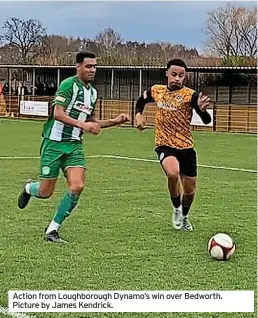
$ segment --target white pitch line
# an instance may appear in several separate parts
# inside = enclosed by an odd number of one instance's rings
[[[114,155],[90,155],[86,157],[89,158],[103,158],[116,159],[120,159],[136,161],[151,162],[155,162],[155,163],[159,161],[155,159],[148,159],[142,158],[130,157]]]
[[[157,163],[160,162],[156,159],[149,159],[133,157],[122,156],[114,155],[88,155],[87,158],[101,158],[118,159],[135,161],[150,162]],[[257,173],[258,171],[256,170],[241,168],[229,167],[221,166],[207,165],[199,164],[198,167],[208,168],[213,169],[219,169],[223,170],[236,171],[253,173]],[[40,157],[36,156],[0,156],[0,160],[9,160],[36,159],[40,159]]]
[[[40,159],[40,157],[38,156],[0,156],[0,160],[15,160],[30,159]]]
[[[148,159],[132,157],[121,156],[113,155],[92,155],[90,156],[86,156],[89,158],[104,158],[119,159],[139,161],[148,162],[152,162],[156,163],[160,162],[156,159]],[[200,164],[197,166],[201,167],[214,169],[218,169],[234,171],[248,172],[253,173],[257,173],[258,171],[256,170],[240,168],[230,167],[218,166],[204,165]]]
[[[36,318],[36,316],[26,315],[28,314],[22,313],[9,312],[8,308],[7,308],[0,306],[0,314],[4,314],[10,316],[10,317],[19,318]]]
[[[241,168],[227,167],[221,166],[217,166],[203,165],[201,164],[197,166],[201,167],[215,169],[220,169],[224,170],[237,171],[245,172],[256,173],[258,172],[257,170],[247,169]]]
[[[44,120],[38,121],[37,121],[30,119],[26,120],[25,118],[25,120],[19,119],[10,119],[2,117],[0,117],[0,123],[8,122],[9,124],[10,122],[13,123],[11,122],[15,123],[20,122],[25,123],[40,124],[44,124]]]

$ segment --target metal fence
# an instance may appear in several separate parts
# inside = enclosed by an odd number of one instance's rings
[[[257,133],[257,104],[223,104],[214,102],[211,107],[213,111],[213,127],[199,126],[193,126],[192,130],[201,130],[225,132]],[[128,113],[130,117],[130,121],[127,125],[134,126],[135,107],[135,99],[125,101],[121,100],[108,100],[101,98],[97,101],[96,113],[96,117],[100,119],[109,119],[118,115],[119,113],[124,112]],[[21,97],[8,95],[0,95],[0,116],[17,118],[26,117],[19,114],[19,108]],[[155,118],[156,108],[155,104],[151,103],[146,106],[144,113],[147,127],[153,127],[155,123]],[[48,101],[50,106],[54,96],[23,96],[22,100]],[[27,116],[27,118],[36,119],[32,116]],[[39,118],[43,120],[47,118]]]

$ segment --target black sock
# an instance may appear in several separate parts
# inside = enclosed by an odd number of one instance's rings
[[[191,194],[185,195],[185,194],[183,195],[182,202],[182,212],[183,216],[184,216],[188,215],[190,208],[194,199],[195,194],[193,193]]]
[[[190,207],[188,206],[183,206],[182,208],[182,212],[183,216],[186,216],[188,213],[190,209]]]
[[[181,205],[181,199],[179,194],[177,197],[172,197],[171,195],[171,200],[174,207],[177,208]]]

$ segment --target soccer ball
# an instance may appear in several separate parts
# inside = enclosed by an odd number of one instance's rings
[[[218,260],[227,260],[234,254],[235,250],[235,244],[232,238],[228,235],[224,233],[218,233],[211,238],[208,243],[208,251],[211,257]]]

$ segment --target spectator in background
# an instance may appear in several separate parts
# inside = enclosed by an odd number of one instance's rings
[[[8,94],[9,92],[9,82],[5,82],[4,86],[3,87],[3,94]]]
[[[35,91],[35,95],[44,95],[44,84],[41,82],[39,76],[36,80]]]

